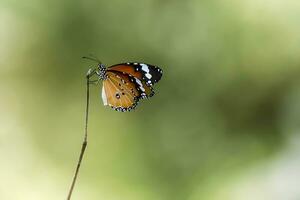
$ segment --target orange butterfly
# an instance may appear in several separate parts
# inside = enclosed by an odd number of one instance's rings
[[[159,67],[143,63],[123,63],[114,65],[107,68],[98,60],[93,58],[85,57],[85,58],[97,61],[99,63],[96,69],[92,70],[88,72],[88,76],[90,77],[95,74],[99,77],[95,82],[102,80],[103,84],[102,91],[102,98],[104,105],[107,105],[114,109],[114,110],[123,112],[132,110],[136,107],[140,99],[148,98],[154,96],[154,91],[152,86],[160,80],[162,75],[162,71]]]

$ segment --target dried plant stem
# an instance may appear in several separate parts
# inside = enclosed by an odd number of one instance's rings
[[[88,128],[88,123],[89,105],[89,84],[90,84],[89,80],[90,76],[92,76],[94,72],[92,72],[92,74],[90,69],[86,77],[87,79],[87,85],[86,108],[85,126],[84,139],[83,141],[81,150],[79,158],[76,169],[72,182],[71,187],[70,187],[68,195],[67,200],[70,200],[76,181],[81,164],[84,154],[85,150],[87,146]]]

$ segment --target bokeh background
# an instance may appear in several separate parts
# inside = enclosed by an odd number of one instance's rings
[[[95,63],[80,58],[93,53],[107,65],[132,61],[151,63],[163,67],[164,73],[161,82],[155,86],[156,94],[151,100],[144,100],[134,112],[120,113],[103,106],[100,96],[100,86],[91,86],[91,96],[89,130],[89,142],[73,197],[74,200],[238,200],[300,200],[300,170],[300,58],[300,1],[290,0],[226,0],[222,1],[172,0],[167,1],[149,0],[76,1],[0,0],[0,159],[0,200],[42,200],[65,199],[71,181],[83,138],[85,103],[85,74]]]

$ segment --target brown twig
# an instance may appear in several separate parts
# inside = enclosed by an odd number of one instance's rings
[[[76,169],[72,182],[71,187],[70,187],[68,195],[67,200],[70,200],[76,181],[81,164],[84,154],[85,150],[87,146],[88,130],[88,123],[89,105],[89,85],[90,83],[89,78],[95,73],[95,69],[93,70],[90,69],[87,74],[86,77],[87,81],[87,85],[86,108],[85,127],[84,138],[82,145],[80,154]]]

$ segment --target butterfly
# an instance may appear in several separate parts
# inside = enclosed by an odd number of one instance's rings
[[[89,71],[87,75],[90,77],[96,74],[98,79],[90,82],[97,82],[102,81],[103,84],[101,94],[102,99],[105,106],[110,106],[113,110],[124,112],[133,110],[138,104],[140,100],[152,97],[155,93],[153,87],[161,78],[163,73],[162,69],[156,66],[144,63],[140,63],[136,62],[132,63],[130,62],[118,64],[113,65],[106,68],[98,59],[87,57],[82,57],[88,59],[93,60],[98,62],[98,66],[94,69]]]

